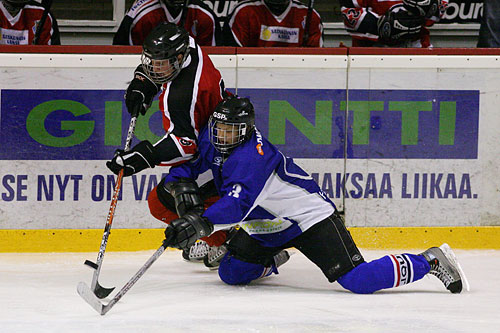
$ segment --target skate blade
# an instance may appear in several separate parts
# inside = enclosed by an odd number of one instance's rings
[[[444,253],[445,255],[457,268],[462,281],[464,283],[465,287],[468,292],[470,291],[470,286],[466,276],[453,251],[447,243],[444,243],[444,244],[440,246],[440,248]]]

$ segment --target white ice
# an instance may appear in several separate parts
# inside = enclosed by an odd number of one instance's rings
[[[471,291],[460,294],[450,294],[436,277],[430,275],[413,284],[368,295],[358,295],[345,291],[336,283],[330,284],[318,269],[298,252],[281,268],[279,274],[244,287],[227,286],[220,281],[216,272],[207,270],[203,265],[184,262],[179,251],[166,251],[122,299],[105,316],[101,316],[76,293],[76,286],[79,281],[91,282],[92,270],[82,264],[86,259],[95,260],[96,253],[34,254],[0,254],[0,332],[253,332],[496,332],[500,332],[500,251],[487,250],[475,251],[454,250],[470,282]],[[119,290],[148,259],[153,251],[136,252],[106,252],[99,280],[104,287],[116,286]],[[366,260],[372,260],[389,253],[400,253],[405,251],[363,251]]]

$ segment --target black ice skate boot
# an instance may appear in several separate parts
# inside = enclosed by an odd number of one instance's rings
[[[236,233],[238,231],[233,227],[227,230],[227,236],[225,243],[219,247],[215,246],[209,247],[207,255],[203,259],[205,266],[211,270],[216,270],[219,266],[221,261],[225,255],[228,251],[226,245]]]
[[[276,267],[279,267],[285,263],[290,259],[290,254],[288,251],[284,250],[283,250],[277,254],[273,257],[274,262]]]
[[[433,247],[421,253],[429,263],[431,268],[429,273],[436,276],[444,284],[447,289],[453,293],[459,293],[462,291],[463,283],[464,282],[468,290],[468,284],[464,274],[453,252],[448,245],[445,243],[439,247]]]
[[[214,246],[209,248],[208,253],[204,258],[204,262],[205,266],[209,268],[210,270],[214,270],[218,269],[219,266],[221,261],[225,255],[228,251],[227,247],[224,245],[222,245],[218,247]]]

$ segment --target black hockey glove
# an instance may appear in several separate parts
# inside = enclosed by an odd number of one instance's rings
[[[196,182],[189,178],[181,178],[176,181],[169,182],[164,184],[165,189],[171,194],[175,201],[176,210],[177,214],[181,217],[185,215],[189,211],[201,214],[204,212],[204,206],[203,201],[200,195],[200,190]]]
[[[414,15],[423,17],[428,18],[439,15],[439,7],[441,0],[403,0],[403,5],[406,10]]]
[[[143,116],[151,105],[154,98],[161,88],[151,80],[144,72],[141,64],[136,69],[134,73],[134,78],[129,85],[127,89],[124,97],[128,112],[133,116],[138,115],[139,111]]]
[[[384,43],[390,45],[394,45],[413,38],[418,38],[421,32],[421,28],[424,23],[424,18],[420,16],[416,16],[400,7],[398,11],[389,10],[384,16],[379,18],[378,23],[379,40]]]
[[[213,232],[214,228],[213,224],[204,217],[194,212],[188,212],[183,217],[173,220],[165,230],[165,236],[169,246],[181,249],[189,249],[198,239],[209,235]]]
[[[116,150],[114,157],[111,161],[106,162],[106,166],[115,174],[118,174],[124,167],[124,177],[129,176],[139,172],[147,168],[153,168],[159,163],[156,159],[153,145],[149,141],[145,140],[136,145],[130,150],[126,152],[120,149]]]

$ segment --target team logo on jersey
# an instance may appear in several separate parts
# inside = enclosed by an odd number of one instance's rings
[[[223,158],[219,156],[215,156],[217,157],[214,157],[213,164],[218,165],[216,166],[221,166],[223,162]]]
[[[136,11],[140,6],[141,8],[141,5],[150,0],[138,0],[140,1],[135,2],[132,7],[131,7],[129,11],[129,15],[131,15],[131,13]]]
[[[262,148],[262,143],[261,145],[260,143],[256,145],[256,148],[258,152],[260,155],[264,155],[264,152]]]
[[[198,20],[194,20],[191,29],[192,36],[195,37],[197,36],[197,30]]]
[[[262,32],[262,34],[261,35],[263,40],[269,40],[271,39],[271,35],[272,35],[271,31],[266,27]]]
[[[258,143],[256,146],[256,148],[259,154],[263,156],[264,154],[264,152],[262,148],[263,145],[262,136],[259,131],[256,130],[256,139]]]
[[[362,10],[359,9],[349,8],[348,9],[342,10],[342,15],[344,19],[345,24],[351,28],[355,28],[356,27],[361,16]]]
[[[34,24],[32,28],[33,34],[36,34],[36,31],[40,22],[40,20],[36,20],[35,19]]]
[[[286,229],[292,225],[292,223],[286,219],[277,218],[272,220],[255,220],[243,222],[241,226],[247,233],[252,234],[265,234],[274,233],[282,231]]]
[[[25,45],[29,44],[28,41],[28,35],[29,31],[27,30],[19,30],[0,28],[0,44],[9,45]]]
[[[182,137],[179,141],[181,145],[186,146],[191,146],[193,143],[192,142],[185,139],[182,139]]]
[[[288,43],[292,44],[294,43],[298,43],[299,39],[299,28],[293,28],[277,26],[269,26],[261,25],[260,39],[266,41],[272,41]]]

